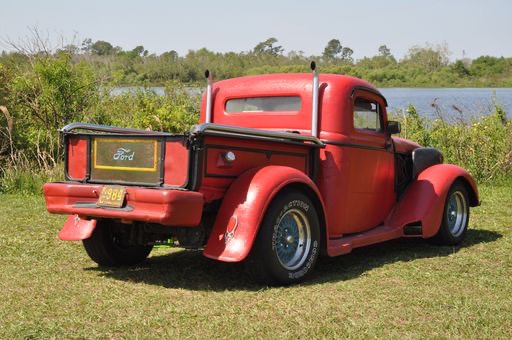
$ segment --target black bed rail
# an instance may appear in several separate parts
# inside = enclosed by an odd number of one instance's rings
[[[68,134],[72,133],[77,130],[81,130],[99,132],[121,134],[138,135],[142,135],[164,137],[173,136],[177,136],[180,134],[176,134],[161,132],[153,131],[136,129],[130,128],[123,128],[103,125],[86,123],[82,123],[74,122],[76,123],[71,123],[60,129],[60,132],[64,134]]]
[[[205,123],[203,124],[193,126],[191,130],[191,135],[207,134],[214,135],[229,135],[241,137],[255,137],[262,140],[284,141],[310,144],[319,147],[325,147],[325,145],[319,138],[309,135],[303,135],[296,133],[264,130],[260,129],[248,128],[210,123]]]
[[[213,123],[206,123],[193,126],[188,134],[193,136],[194,135],[208,134],[213,135],[229,135],[233,136],[254,138],[262,140],[282,141],[313,145],[317,147],[324,147],[325,145],[319,138],[309,135],[302,135],[297,133],[274,131],[217,124]],[[182,136],[186,137],[187,134],[177,134],[153,131],[128,128],[124,128],[95,124],[74,122],[67,125],[60,130],[63,135],[72,134],[79,130],[115,134],[160,137],[173,137]]]

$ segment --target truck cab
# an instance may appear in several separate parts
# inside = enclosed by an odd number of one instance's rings
[[[421,237],[437,243],[454,244],[463,240],[469,221],[469,207],[480,204],[474,179],[463,168],[444,163],[440,151],[392,136],[400,131],[399,123],[387,120],[386,100],[376,88],[364,80],[344,75],[318,74],[313,69],[313,74],[277,74],[242,77],[209,83],[203,98],[199,123],[184,135],[75,123],[61,129],[66,146],[65,181],[45,184],[44,192],[49,212],[69,215],[59,235],[62,240],[81,240],[89,256],[100,265],[126,265],[138,263],[148,256],[153,245],[173,238],[180,247],[203,249],[204,256],[220,261],[244,263],[250,276],[267,284],[289,284],[301,281],[311,272],[320,254],[334,256],[348,253],[354,248],[401,237]]]

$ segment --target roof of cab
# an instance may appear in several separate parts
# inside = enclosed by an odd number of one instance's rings
[[[214,84],[214,88],[218,88],[219,95],[229,97],[240,97],[273,95],[300,94],[311,93],[312,89],[312,75],[309,73],[282,73],[278,74],[270,74],[240,77],[219,81]],[[372,85],[366,81],[352,76],[333,74],[319,74],[319,82],[321,87],[328,88],[332,91],[349,92],[358,87],[363,87],[371,90],[382,96],[378,90]]]
[[[307,129],[310,124],[310,119],[312,103],[312,97],[313,77],[311,73],[281,73],[239,77],[215,82],[212,89],[213,99],[213,123],[256,128],[298,130]],[[356,90],[363,89],[381,98],[385,105],[385,100],[381,93],[371,84],[361,79],[345,75],[331,74],[319,74],[319,106],[322,112],[321,127],[323,131],[334,130],[340,131],[339,122],[341,111],[346,116],[349,111],[348,102]],[[264,96],[299,96],[301,100],[301,109],[296,112],[258,112],[228,113],[225,109],[227,100],[241,98],[266,97]],[[201,122],[205,122],[205,98],[203,98],[201,113]],[[290,117],[295,114],[295,118]]]

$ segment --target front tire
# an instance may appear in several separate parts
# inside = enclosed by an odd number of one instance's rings
[[[129,228],[129,226],[119,226],[114,221],[108,220],[99,220],[95,229],[90,238],[82,240],[85,249],[90,258],[100,266],[112,266],[133,265],[141,262],[145,260],[151,251],[153,247],[152,245],[134,245],[128,244],[123,236],[122,228]]]
[[[430,241],[435,244],[444,245],[455,245],[461,242],[464,238],[466,234],[470,215],[469,206],[468,194],[466,186],[461,181],[455,181],[449,191],[445,201],[444,210],[442,221],[438,232]]]
[[[310,274],[314,267],[318,258],[320,250],[320,231],[318,215],[312,202],[305,194],[296,190],[288,190],[277,195],[269,206],[262,222],[252,250],[245,264],[247,271],[253,279],[262,283],[272,285],[286,285],[300,282]]]

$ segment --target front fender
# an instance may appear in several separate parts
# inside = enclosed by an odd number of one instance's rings
[[[305,185],[315,193],[322,207],[322,212],[318,211],[319,216],[324,213],[323,205],[318,189],[311,179],[301,172],[293,168],[282,166],[270,166],[249,170],[236,179],[227,190],[218,213],[211,233],[205,249],[203,253],[206,257],[227,262],[240,262],[249,254],[255,239],[261,222],[268,206],[276,194],[286,186],[293,184]]]
[[[450,188],[455,181],[459,179],[465,182],[468,190],[470,207],[479,205],[479,199],[478,190],[474,180],[468,172],[459,166],[448,164],[439,164],[430,167],[421,172],[416,180],[412,182],[386,222],[387,225],[404,227],[409,224],[414,224],[421,221],[422,229],[422,237],[427,238],[433,237],[437,233],[440,226],[444,210],[444,206],[447,195]]]

